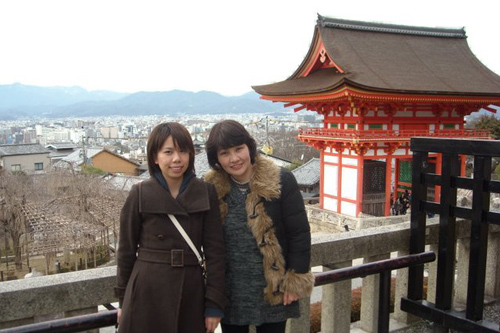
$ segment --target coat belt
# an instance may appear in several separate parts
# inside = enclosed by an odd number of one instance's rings
[[[137,255],[137,260],[148,262],[169,264],[174,267],[182,267],[188,265],[199,265],[198,259],[194,253],[190,250],[179,249],[165,250],[156,250],[144,248],[139,247]]]

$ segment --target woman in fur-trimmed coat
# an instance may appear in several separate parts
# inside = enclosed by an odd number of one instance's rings
[[[272,161],[257,155],[255,141],[241,124],[232,120],[226,120],[217,124],[212,128],[206,147],[209,164],[213,168],[205,176],[205,180],[215,185],[218,196],[224,228],[224,237],[226,245],[226,295],[229,300],[222,323],[222,333],[248,332],[248,325],[255,325],[258,333],[269,332],[277,333],[284,332],[287,318],[300,317],[298,299],[309,296],[313,288],[314,278],[310,271],[310,250],[311,244],[310,229],[301,195],[296,181],[292,173],[275,165]]]

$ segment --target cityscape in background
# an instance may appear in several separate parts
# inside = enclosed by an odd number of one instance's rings
[[[147,139],[153,128],[161,122],[178,122],[184,125],[190,132],[195,143],[202,146],[207,138],[211,127],[219,121],[226,119],[233,119],[242,123],[255,138],[260,149],[272,150],[277,134],[283,139],[283,133],[297,133],[300,127],[313,127],[322,125],[322,116],[315,113],[302,111],[297,113],[290,109],[288,113],[279,112],[275,115],[267,113],[200,115],[173,116],[159,115],[138,116],[134,117],[122,116],[48,119],[50,118],[33,118],[0,122],[0,144],[31,144],[36,143],[44,145],[67,143],[74,144],[75,148],[82,147],[102,147],[122,156],[142,164],[146,161],[146,149]],[[308,147],[291,137],[289,143],[295,147]]]

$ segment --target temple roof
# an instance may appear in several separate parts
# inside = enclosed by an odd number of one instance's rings
[[[262,95],[273,96],[282,96],[319,94],[337,90],[345,85],[367,91],[388,93],[483,96],[500,97],[500,76],[491,71],[479,61],[469,48],[464,29],[432,28],[352,21],[329,18],[318,15],[318,19],[312,43],[306,58],[292,76],[283,81],[266,85],[253,86],[254,90]],[[318,63],[320,58],[323,64]]]

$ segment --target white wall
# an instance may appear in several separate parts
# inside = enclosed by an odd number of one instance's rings
[[[7,170],[12,171],[12,165],[21,164],[21,171],[35,171],[35,163],[43,163],[43,169],[46,169],[50,164],[50,160],[48,154],[33,154],[31,155],[27,155],[5,156],[2,159],[3,163],[3,167]]]

